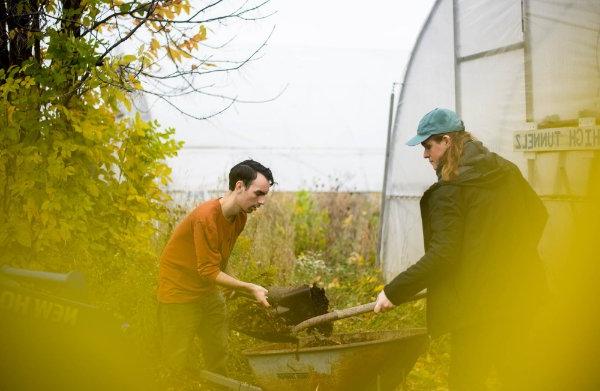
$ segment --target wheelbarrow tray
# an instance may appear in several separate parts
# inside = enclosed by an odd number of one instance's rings
[[[419,356],[427,347],[428,339],[425,329],[406,329],[394,331],[365,332],[333,335],[330,340],[338,343],[325,346],[314,346],[316,341],[314,337],[301,338],[298,344],[270,344],[244,351],[258,383],[266,391],[288,390],[292,391],[337,390],[393,390],[398,384],[402,383]]]

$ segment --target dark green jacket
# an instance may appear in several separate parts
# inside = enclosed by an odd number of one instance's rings
[[[425,192],[420,202],[425,248],[425,253],[420,260],[399,275],[383,288],[387,296],[393,303],[400,303],[427,287],[427,315],[429,332],[434,335],[488,322],[518,322],[519,318],[528,316],[545,295],[546,287],[543,268],[538,255],[537,246],[547,218],[547,213],[541,201],[514,164],[489,151],[479,141],[470,141],[466,143],[457,178],[450,181],[438,181]]]

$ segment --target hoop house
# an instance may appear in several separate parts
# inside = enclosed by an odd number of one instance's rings
[[[600,129],[597,125],[600,109],[600,2],[593,0],[568,1],[564,0],[438,0],[434,5],[416,43],[406,69],[392,131],[389,137],[383,192],[380,259],[385,276],[389,280],[418,260],[423,254],[423,246],[419,200],[424,191],[436,180],[433,170],[422,158],[422,148],[405,146],[405,142],[415,133],[419,118],[437,106],[454,109],[461,115],[467,128],[490,149],[517,164],[547,206],[550,216],[541,246],[541,254],[551,263],[570,247],[561,234],[568,224],[576,224],[578,217],[598,196],[597,178],[599,170]]]

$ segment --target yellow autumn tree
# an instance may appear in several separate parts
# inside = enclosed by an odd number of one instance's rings
[[[166,159],[175,155],[180,146],[173,138],[174,129],[163,129],[156,121],[144,121],[132,105],[132,97],[143,93],[171,103],[173,97],[201,91],[196,82],[209,74],[237,69],[253,57],[252,52],[242,61],[216,61],[206,45],[212,24],[226,25],[228,21],[256,18],[263,3],[229,1],[195,2],[193,7],[189,0],[144,1],[100,0],[0,0],[0,263],[36,269],[64,271],[75,268],[93,273],[118,273],[122,265],[154,254],[156,233],[168,214],[165,186],[171,178]],[[213,114],[200,111],[199,118]]]

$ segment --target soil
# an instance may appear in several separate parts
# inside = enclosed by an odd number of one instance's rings
[[[305,320],[328,312],[329,301],[326,296],[324,289],[314,284],[312,286],[304,285],[299,287],[285,288],[272,288],[268,291],[277,292],[277,299],[272,304],[272,308],[267,308],[247,300],[238,300],[230,305],[230,328],[253,337],[268,341],[281,342],[297,341],[295,337],[291,335],[291,327]],[[326,323],[309,328],[308,333],[315,332],[323,336],[330,336],[333,330],[333,323]],[[285,312],[277,311],[278,307],[288,308]]]

